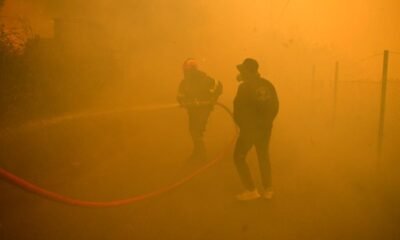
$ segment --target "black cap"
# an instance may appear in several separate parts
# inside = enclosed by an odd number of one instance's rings
[[[237,69],[241,72],[245,71],[248,72],[257,72],[258,70],[259,65],[257,61],[251,58],[246,58],[241,65],[237,65]]]

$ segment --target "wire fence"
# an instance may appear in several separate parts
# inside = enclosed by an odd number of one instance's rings
[[[313,90],[323,92],[326,103],[323,105],[328,107],[327,113],[331,110],[336,127],[346,129],[346,133],[349,138],[357,138],[369,146],[374,146],[371,151],[377,153],[378,163],[386,149],[384,144],[393,145],[393,141],[399,140],[400,129],[396,123],[400,118],[400,58],[398,58],[399,52],[393,51],[386,51],[381,53],[375,53],[350,63],[345,63],[337,62],[333,67],[332,83],[325,86],[325,89],[317,89]]]

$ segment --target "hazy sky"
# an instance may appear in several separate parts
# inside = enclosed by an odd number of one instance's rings
[[[316,0],[232,0],[228,2],[222,0],[172,1],[163,0],[149,1],[138,0],[134,1],[121,0],[117,1],[106,0],[96,1],[57,1],[43,0],[39,1],[19,0],[6,0],[2,15],[21,16],[27,18],[35,31],[44,36],[49,35],[51,18],[55,16],[64,16],[85,17],[96,19],[119,20],[116,18],[130,18],[134,20],[151,22],[162,27],[164,22],[171,23],[170,28],[175,28],[173,21],[178,21],[179,25],[185,24],[193,26],[194,31],[199,27],[204,27],[197,30],[227,36],[237,36],[238,31],[243,35],[256,38],[268,33],[275,32],[282,34],[290,41],[302,40],[311,46],[325,47],[343,54],[354,51],[358,54],[366,51],[366,54],[387,48],[400,50],[400,1],[392,0],[326,0],[322,1]],[[218,28],[219,32],[215,33],[214,28]]]

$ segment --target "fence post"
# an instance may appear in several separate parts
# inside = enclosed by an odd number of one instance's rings
[[[335,64],[334,82],[334,101],[333,110],[334,124],[336,120],[337,105],[338,95],[338,91],[339,73],[339,63],[337,60]]]
[[[385,113],[386,101],[387,84],[388,76],[389,50],[385,50],[384,52],[383,65],[382,79],[381,86],[381,92],[380,113],[379,120],[378,141],[378,146],[377,150],[378,158],[378,167],[380,167],[381,163],[383,150],[384,130]]]
[[[316,67],[315,63],[312,67],[312,71],[311,86],[312,92],[312,96],[313,98],[315,94],[316,80]]]

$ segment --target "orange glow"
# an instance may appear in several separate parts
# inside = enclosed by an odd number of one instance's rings
[[[189,176],[207,162],[188,162],[194,134],[189,131],[189,117],[184,104],[178,109],[177,95],[180,84],[186,73],[181,64],[188,58],[197,59],[188,66],[205,72],[193,74],[214,87],[207,94],[215,93],[223,84],[223,92],[218,100],[231,109],[242,78],[236,66],[247,58],[255,59],[259,64],[259,75],[273,83],[279,98],[280,110],[273,124],[270,148],[272,176],[276,197],[272,201],[236,202],[234,196],[242,190],[233,159],[232,146],[218,164],[173,191],[140,203],[112,209],[83,209],[60,205],[15,189],[0,179],[0,240],[29,239],[118,239],[186,239],[283,239],[350,239],[354,240],[399,239],[400,199],[400,62],[400,0],[4,0],[0,13],[0,24],[4,24],[7,34],[0,46],[0,167],[50,190],[75,199],[105,202],[150,192]],[[209,160],[215,159],[234,134],[231,117],[217,107],[211,111],[204,138]],[[258,169],[257,153],[252,150],[247,159],[251,169]],[[387,72],[386,105],[382,109],[382,82]],[[384,72],[384,50],[389,50],[388,71]],[[381,111],[384,109],[383,134],[379,135]],[[259,94],[266,102],[271,96],[261,88]],[[259,172],[253,172],[257,187],[261,186]],[[203,105],[215,102],[193,100],[192,105]],[[382,144],[382,156],[378,158],[379,139]],[[4,48],[12,50],[13,55],[4,54]]]

